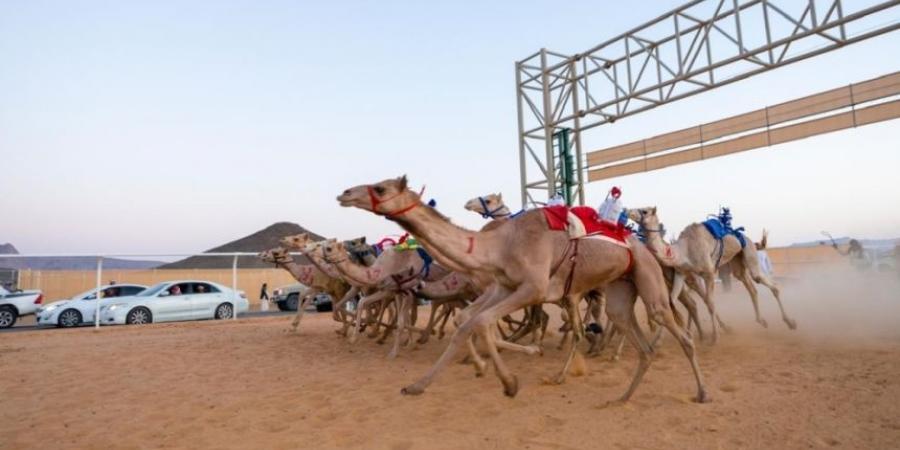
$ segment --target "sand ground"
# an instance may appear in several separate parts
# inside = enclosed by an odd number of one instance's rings
[[[327,315],[307,315],[298,334],[288,333],[290,317],[126,327],[0,334],[0,448],[521,448],[897,448],[900,444],[900,300],[895,279],[879,286],[863,282],[851,289],[838,286],[826,277],[785,288],[786,306],[802,327],[796,333],[786,330],[769,295],[760,301],[769,329],[754,324],[747,295],[738,290],[721,298],[722,315],[735,329],[714,347],[700,346],[699,356],[714,402],[702,405],[691,402],[694,389],[689,367],[672,339],[667,339],[632,402],[625,405],[606,405],[624,392],[637,359],[630,351],[613,364],[604,357],[586,359],[589,373],[557,387],[541,383],[563,363],[553,336],[543,357],[502,353],[521,383],[517,398],[505,398],[493,373],[478,380],[469,366],[455,364],[421,397],[402,397],[398,390],[424,372],[444,348],[444,342],[434,341],[420,348],[404,350],[394,362],[384,359],[388,349],[364,338],[353,347],[334,334],[335,325]]]

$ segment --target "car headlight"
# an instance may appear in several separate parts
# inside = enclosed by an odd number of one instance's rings
[[[49,305],[49,306],[38,308],[38,313],[45,312],[51,312],[59,307],[59,305]]]

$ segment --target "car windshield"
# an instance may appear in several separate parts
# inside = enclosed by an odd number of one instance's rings
[[[158,293],[164,289],[169,286],[169,283],[161,283],[154,285],[136,295],[138,296],[145,297],[154,296]]]

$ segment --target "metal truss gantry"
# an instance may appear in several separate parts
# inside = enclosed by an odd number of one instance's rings
[[[582,138],[585,131],[686,97],[704,92],[769,70],[812,57],[900,28],[900,0],[694,0],[582,53],[567,55],[543,49],[516,63],[516,79],[522,207],[563,191],[570,185],[575,185],[578,203],[583,205],[586,168]],[[576,162],[575,180],[560,179],[560,160],[556,148],[573,148]],[[561,130],[566,130],[572,143],[556,143]]]

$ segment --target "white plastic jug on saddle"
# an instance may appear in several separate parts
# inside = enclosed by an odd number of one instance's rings
[[[607,222],[624,224],[627,219],[626,212],[624,206],[620,200],[621,192],[620,188],[616,187],[613,187],[602,204],[600,206],[598,212],[600,219]]]

